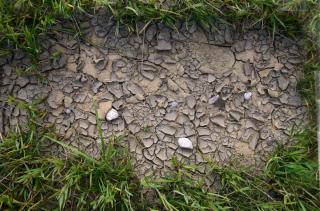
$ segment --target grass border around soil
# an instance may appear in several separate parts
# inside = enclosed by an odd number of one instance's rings
[[[109,11],[120,25],[124,24],[133,30],[136,21],[159,22],[172,26],[177,20],[194,21],[208,26],[212,20],[219,19],[231,22],[249,21],[253,23],[262,23],[274,33],[285,32],[294,35],[297,29],[301,29],[306,38],[305,49],[308,55],[304,70],[304,78],[298,84],[299,91],[306,101],[310,112],[310,125],[302,131],[296,133],[293,139],[295,144],[288,147],[280,147],[270,158],[263,172],[258,175],[251,175],[247,171],[231,167],[223,168],[211,163],[207,164],[211,171],[196,181],[193,176],[196,167],[184,165],[173,160],[176,170],[170,175],[158,181],[147,178],[140,181],[135,177],[128,154],[113,138],[107,145],[102,144],[100,159],[93,158],[77,149],[67,146],[51,130],[41,126],[42,113],[33,105],[22,102],[12,101],[29,112],[29,122],[25,128],[18,128],[0,141],[0,209],[29,210],[75,209],[122,210],[279,210],[320,210],[319,180],[317,176],[316,141],[316,127],[314,95],[314,71],[319,71],[320,66],[319,59],[320,8],[318,0],[293,1],[267,0],[214,0],[172,0],[172,5],[160,5],[157,1],[119,0],[112,1],[96,0],[95,3]],[[38,37],[45,32],[62,16],[66,18],[73,17],[74,12],[92,11],[93,2],[89,0],[22,0],[12,1],[0,0],[0,45],[22,48],[33,57],[35,62],[39,51]],[[216,174],[221,180],[221,188],[212,193],[204,187],[205,178]],[[66,150],[69,159],[64,159],[55,155],[44,153],[43,149],[49,143]],[[0,54],[11,54],[7,47]]]

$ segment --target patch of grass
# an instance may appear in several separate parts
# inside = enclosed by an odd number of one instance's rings
[[[10,1],[4,0],[0,0],[0,44],[5,46],[9,42],[24,50],[35,59],[40,50],[38,41],[39,35],[46,32],[50,26],[56,23],[57,17],[69,18],[76,9],[81,11],[92,1],[88,0],[14,0]]]
[[[260,23],[270,28],[273,33],[279,32],[289,34],[295,34],[303,29],[311,33],[315,40],[320,37],[320,15],[319,0],[305,0],[307,1],[295,0],[286,1],[278,0],[229,0],[225,1],[221,0],[172,0],[163,2],[155,0],[111,0],[17,0],[9,1],[5,0],[0,0],[0,44],[3,46],[10,42],[23,49],[35,59],[40,51],[38,38],[40,34],[46,33],[50,27],[62,18],[71,18],[75,12],[84,12],[90,8],[103,7],[110,13],[117,22],[117,26],[125,24],[132,31],[136,30],[136,23],[143,20],[147,24],[153,22],[161,22],[171,27],[175,28],[177,22],[182,21],[187,22],[196,22],[208,27],[217,19],[229,22],[233,24],[238,23],[246,22],[252,25]]]
[[[29,121],[25,129],[18,128],[3,139],[0,145],[0,209],[23,210],[51,210],[56,208],[70,210],[90,210],[94,209],[103,210],[108,210],[112,209],[121,210],[134,210],[134,205],[132,193],[138,193],[139,183],[134,175],[129,155],[125,149],[119,146],[119,140],[117,138],[109,140],[105,148],[99,156],[99,159],[94,158],[79,150],[66,144],[56,136],[48,129],[41,126],[41,116],[38,110],[33,105],[15,101],[22,108],[26,108],[29,112]],[[44,153],[48,141],[67,151],[68,154],[61,153],[59,157],[53,154]],[[63,160],[61,156],[69,158]]]
[[[66,144],[49,129],[42,126],[41,119],[45,116],[45,112],[37,109],[37,105],[41,100],[32,104],[11,99],[10,103],[14,103],[21,108],[27,109],[29,116],[28,124],[23,129],[19,127],[3,139],[0,144],[0,209],[23,210],[111,210],[226,210],[230,209],[237,210],[316,210],[320,209],[320,189],[316,178],[317,170],[317,164],[311,152],[315,142],[315,130],[311,128],[298,133],[294,135],[295,144],[288,147],[280,147],[270,158],[266,165],[265,170],[257,175],[252,175],[245,170],[232,167],[222,167],[212,163],[204,164],[208,170],[205,175],[198,175],[196,170],[201,166],[186,165],[174,159],[172,161],[174,169],[169,175],[161,179],[147,178],[140,180],[136,178],[127,149],[120,146],[121,139],[111,138],[106,145],[104,137],[99,133],[101,142],[100,153],[97,157],[93,157],[77,149]],[[206,185],[206,178],[218,177],[215,190],[208,189]],[[62,150],[58,153],[48,153],[45,149],[52,143]]]
[[[191,166],[183,166],[179,168],[168,177],[155,182],[146,180],[143,183],[145,187],[154,189],[157,194],[159,203],[156,207],[159,209],[164,207],[168,210],[225,210],[229,209],[236,210],[316,210],[320,209],[320,190],[317,178],[317,162],[310,157],[309,151],[314,142],[314,137],[315,130],[308,129],[295,135],[296,144],[289,147],[280,147],[271,157],[267,163],[264,171],[258,175],[251,175],[246,171],[241,169],[230,167],[222,167],[212,163],[208,164],[209,170],[206,174],[207,177],[217,176],[221,181],[216,191],[209,191],[204,188],[205,175],[197,180],[194,179],[195,167]],[[313,134],[312,138],[309,134]]]

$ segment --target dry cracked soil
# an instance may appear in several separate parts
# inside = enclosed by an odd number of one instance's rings
[[[40,63],[40,72],[36,75],[21,75],[16,71],[30,65],[31,59],[21,51],[17,49],[12,56],[0,60],[1,79],[0,86],[1,99],[0,132],[5,135],[18,124],[23,125],[27,120],[26,111],[7,103],[9,96],[28,102],[43,97],[47,100],[39,107],[48,111],[44,123],[54,125],[56,131],[67,143],[86,151],[94,156],[98,154],[99,142],[94,105],[95,103],[103,132],[107,138],[113,135],[122,135],[124,140],[132,154],[136,172],[141,177],[148,175],[162,176],[172,168],[170,160],[174,156],[186,162],[198,165],[210,159],[220,164],[225,164],[234,159],[258,167],[264,163],[267,155],[274,150],[277,144],[287,144],[290,140],[291,130],[305,123],[307,115],[306,107],[298,94],[296,86],[302,72],[303,53],[300,40],[291,40],[283,36],[272,37],[264,30],[252,29],[241,33],[229,25],[216,22],[212,28],[207,29],[195,24],[187,26],[183,23],[177,23],[178,32],[160,24],[151,24],[140,34],[130,33],[122,26],[116,35],[116,23],[103,12],[94,17],[79,16],[84,39],[80,40],[76,39],[73,34],[63,33],[49,34],[41,39],[42,51],[39,57]],[[61,27],[70,27],[70,22],[64,22]],[[113,113],[109,113],[109,121],[105,117],[112,108]],[[205,168],[200,169],[201,173],[207,172]]]

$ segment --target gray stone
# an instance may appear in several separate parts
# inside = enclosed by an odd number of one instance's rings
[[[219,95],[215,95],[217,96],[214,96],[208,99],[208,104],[212,105],[213,104],[214,104],[219,100],[220,96]]]
[[[169,102],[169,107],[172,109],[177,107],[178,106],[178,102],[176,101],[171,101],[173,102]]]
[[[216,79],[216,77],[214,75],[208,74],[208,79],[207,79],[209,83],[211,83],[215,81]]]

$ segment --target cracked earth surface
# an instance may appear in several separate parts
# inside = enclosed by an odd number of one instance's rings
[[[265,162],[265,156],[274,149],[277,144],[287,144],[291,129],[304,123],[307,118],[307,111],[296,90],[297,81],[301,76],[303,54],[298,41],[292,41],[277,35],[274,40],[264,31],[252,30],[240,34],[230,26],[217,23],[209,30],[196,25],[177,24],[179,32],[171,30],[160,24],[149,25],[141,35],[131,34],[124,28],[120,28],[119,34],[115,35],[116,23],[102,13],[94,17],[81,17],[81,26],[86,40],[78,41],[71,34],[61,33],[44,37],[41,42],[43,49],[39,57],[42,80],[37,76],[18,76],[16,69],[30,65],[30,58],[18,50],[11,56],[0,61],[1,69],[1,99],[0,132],[5,134],[16,125],[26,122],[26,111],[20,109],[6,103],[9,95],[24,101],[30,102],[40,97],[45,97],[46,101],[41,107],[47,109],[46,123],[54,125],[57,133],[69,143],[94,155],[98,153],[99,140],[93,106],[96,101],[98,114],[103,132],[106,137],[113,135],[124,135],[124,139],[133,155],[136,172],[140,176],[152,175],[162,176],[171,169],[170,159],[174,156],[189,163],[200,164],[210,159],[220,164],[225,164],[235,157],[253,165],[260,166]],[[185,149],[178,145],[178,138],[187,138],[192,144],[191,149]],[[113,108],[118,112],[119,117],[110,121],[106,121],[106,114]],[[65,22],[61,27],[69,27],[70,23]],[[199,170],[205,173],[206,169]]]

